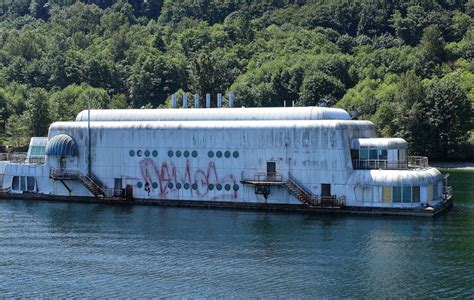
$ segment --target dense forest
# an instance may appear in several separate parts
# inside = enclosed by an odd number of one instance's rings
[[[300,106],[324,104],[347,109],[354,117],[373,121],[382,136],[399,136],[410,142],[411,154],[426,155],[439,160],[474,160],[473,104],[474,98],[474,1],[426,0],[394,1],[252,0],[93,0],[85,1],[63,0],[0,0],[0,143],[15,146],[27,144],[29,136],[46,136],[49,123],[58,120],[73,120],[76,114],[87,107],[87,97],[91,95],[94,108],[153,108],[169,106],[171,93],[235,93],[237,106],[282,106],[284,101]]]

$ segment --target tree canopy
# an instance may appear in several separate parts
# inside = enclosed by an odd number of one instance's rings
[[[49,123],[58,120],[72,120],[77,113],[86,107],[86,97],[92,97],[94,108],[121,108],[162,107],[170,104],[169,96],[177,91],[202,94],[234,91],[237,105],[254,106],[282,106],[284,102],[299,105],[318,105],[322,99],[330,105],[345,108],[356,117],[373,121],[382,136],[398,136],[407,139],[413,154],[428,155],[435,159],[474,159],[473,103],[474,98],[474,5],[472,1],[439,1],[434,0],[378,1],[268,0],[264,1],[220,0],[23,0],[0,2],[0,138],[5,144],[24,145],[30,136],[46,134]]]

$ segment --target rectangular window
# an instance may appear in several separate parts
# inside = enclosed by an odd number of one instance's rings
[[[402,188],[400,187],[393,187],[393,202],[396,203],[400,203],[402,198]]]
[[[369,158],[372,160],[377,160],[378,158],[378,156],[377,149],[370,149],[369,154]]]
[[[388,156],[388,151],[385,149],[381,149],[383,150],[379,150],[379,159],[382,160],[386,160]]]
[[[19,177],[17,176],[13,176],[12,185],[12,189],[15,190],[19,190]]]
[[[412,202],[420,202],[420,187],[418,186],[413,186],[412,189]]]
[[[388,203],[392,202],[392,187],[386,186],[384,186],[383,189],[383,202]]]
[[[403,187],[403,195],[402,199],[404,203],[411,203],[412,194],[411,187],[405,187],[407,186]]]
[[[357,149],[351,149],[351,159],[356,160],[354,159],[359,159],[359,150]]]
[[[433,186],[431,185],[429,185],[427,189],[428,190],[427,194],[428,199],[426,200],[431,201],[433,200]]]
[[[20,176],[20,190],[24,191],[28,190],[25,188],[27,188],[26,183],[26,176]]]
[[[360,159],[363,160],[367,160],[369,157],[369,150],[367,148],[361,147],[360,150]]]
[[[34,191],[35,185],[35,177],[31,176],[28,176],[27,179],[27,190],[30,191]]]

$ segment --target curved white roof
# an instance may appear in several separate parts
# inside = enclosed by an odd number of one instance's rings
[[[351,120],[350,116],[345,110],[337,108],[313,107],[264,107],[260,108],[224,108],[174,109],[122,109],[100,110],[90,110],[91,121],[198,121],[221,120]],[[85,110],[77,114],[76,121],[88,121],[88,112]]]
[[[240,120],[234,121],[223,121],[218,120],[214,121],[130,121],[126,122],[120,121],[99,121],[91,122],[91,129],[132,129],[137,130],[142,129],[146,130],[165,129],[188,130],[194,130],[199,129],[203,130],[232,129],[241,129],[248,130],[264,128],[299,128],[303,127],[314,128],[339,128],[343,129],[350,128],[356,128],[360,130],[368,130],[369,136],[375,136],[375,131],[374,124],[369,121],[337,120],[282,120],[277,122],[268,120],[260,121],[251,120],[245,121]],[[55,122],[50,127],[49,135],[55,130],[74,129],[87,129],[87,122]]]
[[[358,149],[361,147],[373,148],[394,149],[403,149],[407,148],[407,143],[404,139],[400,138],[360,138],[356,139],[353,139],[351,143],[351,149]]]
[[[364,185],[368,186],[372,185],[389,186],[421,186],[432,185],[442,180],[442,175],[436,168],[428,168],[430,169],[418,170],[369,170],[371,171],[363,170],[355,170],[349,179],[347,184],[360,185]]]

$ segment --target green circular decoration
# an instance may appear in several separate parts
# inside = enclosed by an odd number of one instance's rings
[[[238,184],[234,184],[233,186],[233,190],[236,191],[240,190],[239,189],[239,185]]]
[[[187,156],[188,158],[190,154],[189,151],[185,150],[183,154],[183,156],[187,158]]]
[[[182,186],[181,183],[177,182],[179,183],[176,183],[176,187],[178,190],[181,189]]]
[[[229,158],[231,155],[230,151],[225,151],[224,156],[227,158]]]
[[[168,187],[169,189],[173,189],[174,186],[173,183],[169,182],[171,183],[168,183]]]
[[[158,187],[158,183],[157,182],[153,182],[152,185],[153,189],[157,189]]]
[[[198,155],[197,151],[192,151],[192,157],[196,158]]]
[[[213,151],[209,151],[208,153],[208,157],[211,158],[215,157],[214,156],[214,152]]]
[[[228,191],[231,189],[231,185],[230,184],[226,184],[225,186],[225,190]]]
[[[149,157],[150,155],[150,151],[149,150],[145,150],[145,153],[144,153],[146,157]]]
[[[142,156],[143,152],[142,150],[138,150],[137,152],[137,156],[140,157]]]
[[[176,155],[175,153],[176,157],[179,157],[177,158],[181,157],[182,154],[181,151],[177,150],[179,151],[176,151]]]
[[[184,183],[184,189],[188,190],[190,187],[189,183]]]
[[[233,153],[233,157],[236,158],[240,157],[239,156],[239,152],[238,151],[234,151]]]
[[[192,189],[195,190],[197,190],[198,186],[197,183],[193,183],[192,185]]]
[[[129,154],[131,157],[135,156],[135,151],[134,150],[130,150],[129,153]]]
[[[140,188],[144,187],[143,186],[143,183],[140,181],[137,182],[137,187]]]
[[[208,184],[209,191],[210,189],[212,191],[214,188],[214,184],[210,183],[212,184]]]
[[[152,156],[155,157],[159,156],[158,155],[158,151],[154,150],[152,152]]]
[[[222,190],[222,185],[221,184],[217,184],[216,187],[216,188],[218,191]]]
[[[219,158],[221,158],[223,154],[222,153],[221,151],[217,151],[216,153],[216,157]]]
[[[174,154],[172,150],[169,150],[168,153],[168,155],[170,158],[173,157],[173,153]]]

